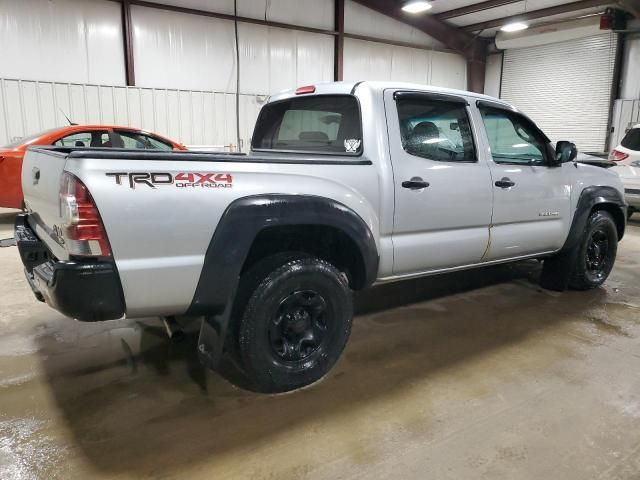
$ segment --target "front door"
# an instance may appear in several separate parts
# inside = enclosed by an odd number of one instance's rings
[[[547,137],[525,116],[497,104],[479,101],[478,106],[481,119],[486,131],[488,162],[491,170],[494,204],[490,246],[486,260],[498,260],[554,251],[562,247],[567,235],[570,222],[570,169],[574,167],[572,163],[554,167],[547,166],[549,158],[554,152]]]
[[[387,90],[385,99],[395,191],[395,205],[393,234],[394,256],[394,275],[402,275],[468,265],[480,262],[487,250],[492,206],[492,189],[489,169],[485,161],[479,161],[474,140],[474,130],[469,114],[466,97],[418,92],[404,92]]]

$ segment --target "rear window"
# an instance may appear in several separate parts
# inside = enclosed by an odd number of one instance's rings
[[[257,122],[252,140],[252,149],[257,150],[287,151],[359,155],[362,151],[362,131],[359,105],[355,97],[348,95],[318,95],[306,97],[297,97],[264,105]]]
[[[633,128],[628,131],[623,139],[622,138],[621,145],[624,147],[633,150],[640,151],[640,128]]]

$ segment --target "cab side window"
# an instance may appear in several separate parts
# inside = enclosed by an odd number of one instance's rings
[[[70,147],[107,147],[111,146],[108,131],[98,131],[77,132],[61,138],[54,143],[55,146]]]
[[[406,152],[412,155],[436,161],[451,162],[476,162],[476,157],[473,136],[467,111],[464,103],[429,99],[428,97],[422,98],[412,96],[407,98],[400,98],[396,100],[400,126],[402,146]]]
[[[489,107],[479,107],[487,135],[494,163],[506,164],[544,165],[547,149],[547,141],[535,126],[525,117],[515,112]]]

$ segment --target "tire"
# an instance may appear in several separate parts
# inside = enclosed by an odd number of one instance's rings
[[[607,279],[613,267],[617,252],[618,236],[615,222],[611,214],[605,211],[595,211],[589,218],[577,250],[576,260],[569,281],[569,287],[578,290],[586,290],[601,286]]]
[[[629,221],[634,213],[635,213],[635,210],[631,208],[628,208],[627,215],[627,221]]]
[[[353,311],[352,293],[344,276],[332,265],[320,259],[309,257],[297,258],[292,254],[279,254],[260,261],[242,276],[237,297],[237,313],[243,312],[237,319],[234,332],[238,360],[253,390],[266,393],[285,392],[306,386],[322,378],[333,366],[342,352],[350,334]]]

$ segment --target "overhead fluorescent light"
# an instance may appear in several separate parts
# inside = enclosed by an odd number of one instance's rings
[[[528,24],[521,22],[514,22],[505,25],[500,28],[501,31],[508,32],[515,32],[524,30],[528,28]]]
[[[402,10],[409,13],[415,14],[419,13],[424,12],[431,9],[433,7],[429,1],[417,0],[407,1],[402,7]]]

